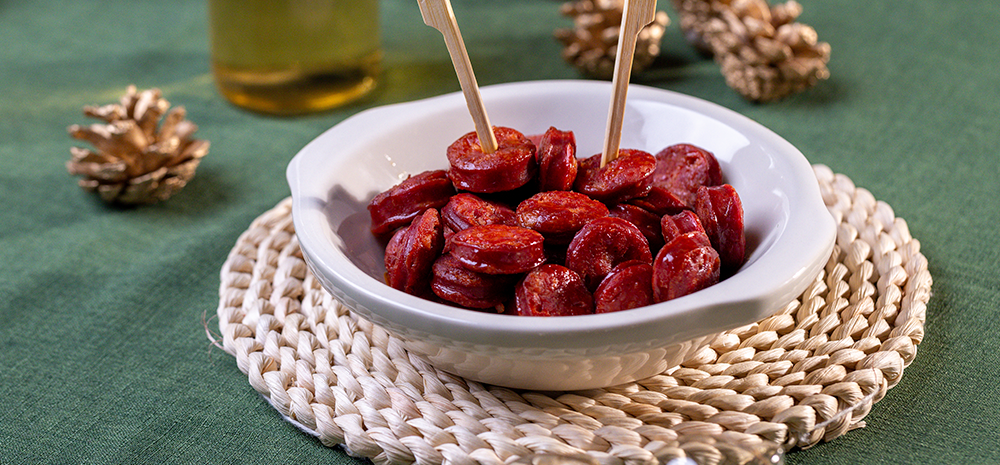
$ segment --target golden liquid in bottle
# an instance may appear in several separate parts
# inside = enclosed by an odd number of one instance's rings
[[[381,53],[377,0],[209,0],[209,12],[213,72],[217,86],[222,95],[238,106],[268,114],[291,115],[327,110],[360,98],[375,87],[380,68]]]

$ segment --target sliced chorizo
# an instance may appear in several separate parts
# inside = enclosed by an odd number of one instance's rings
[[[638,206],[661,216],[666,215],[672,215],[689,208],[687,204],[666,187],[660,185],[654,184],[644,196],[633,198],[626,203]]]
[[[374,197],[367,206],[371,220],[371,230],[374,235],[381,237],[391,233],[395,230],[408,224],[418,215],[428,208],[439,209],[448,203],[451,196],[455,194],[455,190],[445,170],[431,170],[414,175]]]
[[[554,264],[546,264],[529,271],[518,284],[515,290],[515,304],[518,314],[524,316],[562,316],[592,314],[594,310],[593,298],[580,276],[575,272],[563,266]]]
[[[477,133],[473,131],[461,137],[450,145],[447,150],[447,155],[450,165],[448,175],[456,188],[476,193],[488,193],[509,191],[525,185],[534,178],[537,171],[534,144],[522,134],[514,129],[503,127],[493,127],[498,145],[497,150],[488,154],[483,151]]]
[[[517,276],[505,275],[493,275],[475,272],[467,268],[453,256],[446,254],[439,257],[433,264],[430,285],[434,294],[441,299],[465,307],[475,309],[487,309],[497,307],[508,299],[513,289]]]
[[[427,292],[433,264],[441,252],[444,244],[443,230],[438,211],[434,209],[427,209],[407,227],[399,229],[392,237],[387,245],[385,254],[386,276],[387,282],[391,287],[413,295],[423,296]]]
[[[551,126],[541,137],[537,143],[536,156],[538,167],[538,173],[539,191],[567,191],[572,189],[578,172],[578,161],[576,157],[576,146],[575,137],[572,131],[563,131]]]
[[[664,187],[687,205],[693,207],[697,190],[700,186],[714,186],[722,183],[722,175],[720,166],[714,154],[700,147],[690,144],[681,143],[668,146],[656,154],[656,168],[652,178],[652,184]]]
[[[671,241],[674,237],[690,232],[700,232],[705,235],[705,231],[697,215],[689,209],[675,215],[665,215],[661,218],[660,223],[661,232],[664,243]],[[707,234],[704,239],[708,239]]]
[[[385,277],[385,281],[389,286],[399,290],[404,290],[406,275],[405,261],[406,249],[406,245],[408,234],[408,228],[400,228],[396,230],[387,243],[384,256],[384,262],[386,270]]]
[[[643,208],[629,204],[617,204],[609,209],[609,216],[625,219],[636,226],[646,238],[652,255],[655,254],[664,243],[661,225],[661,218],[655,214]]]
[[[451,254],[468,269],[487,274],[515,274],[525,272],[545,262],[544,237],[537,232],[523,227],[494,224],[490,225],[474,226],[454,233],[450,238],[445,251]]]
[[[501,203],[485,200],[472,193],[460,193],[453,196],[441,210],[443,223],[453,231],[460,231],[472,226],[495,224],[516,225],[516,216],[514,210]]]
[[[628,221],[610,216],[596,219],[584,225],[569,244],[566,257],[566,266],[580,274],[589,289],[594,290],[615,265],[627,261],[636,260],[647,263],[651,263],[652,257],[647,240],[640,230]]]
[[[630,199],[646,195],[652,186],[652,176],[656,166],[656,160],[654,156],[644,151],[632,149],[620,149],[617,158],[607,163],[604,167],[600,166],[602,155],[598,154],[580,161],[578,172],[574,186],[575,190],[607,204],[621,203]]]
[[[653,263],[652,284],[655,302],[663,302],[687,295],[717,283],[720,275],[720,262],[718,253],[710,246],[704,245],[703,234],[699,232],[689,232],[676,237],[662,247]]]
[[[593,296],[595,308],[595,313],[608,313],[642,307],[655,303],[653,292],[652,283],[653,268],[650,264],[639,261],[630,261],[617,264],[601,282]]]
[[[701,187],[697,193],[695,211],[712,245],[717,251],[722,262],[723,273],[728,274],[734,272],[742,265],[745,257],[745,237],[743,207],[739,196],[735,189],[729,183],[717,186]]]
[[[538,232],[543,235],[549,244],[568,244],[578,230],[591,220],[609,215],[609,209],[602,203],[592,199],[581,193],[569,191],[550,191],[539,193],[523,201],[517,206],[516,215],[518,225]]]

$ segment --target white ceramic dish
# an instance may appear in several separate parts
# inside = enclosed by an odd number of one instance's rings
[[[325,288],[360,315],[402,337],[410,351],[426,356],[436,367],[476,381],[517,388],[544,390],[570,390],[610,386],[651,376],[679,363],[717,333],[765,318],[799,295],[825,264],[834,242],[835,225],[823,203],[811,166],[798,150],[774,133],[743,116],[709,102],[663,90],[634,85],[629,90],[621,147],[655,152],[673,143],[690,142],[712,151],[719,160],[726,181],[735,187],[744,203],[748,260],[736,275],[697,293],[648,307],[609,314],[545,318],[490,314],[436,304],[393,289],[384,284],[383,247],[369,233],[370,220],[365,206],[373,196],[410,175],[431,169],[447,169],[446,146],[474,128],[461,93],[363,111],[330,129],[300,150],[286,171],[293,198],[294,226],[307,262]],[[527,135],[540,134],[550,126],[575,132],[580,157],[600,153],[611,91],[610,83],[586,81],[538,81],[484,87],[481,92],[493,125],[513,127]]]

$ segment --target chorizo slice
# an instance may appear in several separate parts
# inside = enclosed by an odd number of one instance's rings
[[[456,188],[476,193],[488,193],[509,191],[525,185],[534,178],[537,171],[534,144],[522,134],[514,129],[503,127],[493,127],[498,145],[497,151],[488,154],[483,152],[477,133],[473,131],[459,138],[447,148],[447,155],[450,165],[448,175]]]
[[[453,256],[470,270],[488,274],[516,274],[525,272],[545,262],[544,237],[537,232],[523,227],[494,224],[490,225],[474,226],[454,233],[450,238],[445,251]]]
[[[516,209],[517,222],[520,226],[537,231],[544,236],[548,244],[568,244],[579,229],[588,222],[608,215],[609,209],[602,203],[592,199],[581,193],[569,191],[549,191],[536,194],[520,203]]]
[[[494,308],[503,303],[509,298],[516,280],[516,276],[506,275],[493,275],[476,272],[468,269],[459,260],[448,254],[439,256],[432,266],[432,274],[430,285],[433,294],[445,301],[464,307],[474,309],[485,309]]]
[[[494,224],[517,225],[515,211],[501,203],[485,200],[471,193],[460,193],[453,196],[441,210],[442,220],[447,227],[451,228],[452,232],[464,230],[472,226]]]
[[[705,245],[709,245],[707,236],[699,218],[695,213],[689,210],[685,210],[675,215],[666,215],[661,218],[660,223],[661,232],[664,243],[669,242],[675,237],[688,232],[701,232],[706,241]]]
[[[606,204],[622,203],[630,199],[647,195],[652,185],[652,176],[656,166],[656,160],[654,156],[644,151],[632,149],[621,149],[617,158],[607,163],[604,167],[600,167],[601,153],[580,161],[576,180],[574,184],[574,189]]]
[[[644,235],[635,225],[623,219],[610,216],[596,219],[584,225],[569,244],[566,256],[566,266],[581,275],[588,289],[594,290],[615,265],[626,261],[637,260],[649,264],[652,258],[648,243]]]
[[[572,131],[563,131],[551,126],[541,137],[537,144],[536,157],[538,165],[538,171],[539,191],[567,191],[572,189],[578,172],[578,161],[576,157],[576,144],[575,137]]]
[[[617,264],[601,282],[593,296],[595,309],[595,313],[608,313],[642,307],[655,303],[653,292],[652,281],[653,268],[650,264],[639,261],[630,261]]]
[[[646,195],[628,200],[627,203],[638,206],[661,216],[676,214],[690,207],[667,188],[661,185],[653,184]]]
[[[400,228],[387,244],[385,255],[386,275],[387,282],[391,287],[413,295],[423,296],[427,293],[433,264],[442,251],[444,242],[443,228],[438,211],[434,209],[427,209],[406,228]]]
[[[515,304],[518,315],[525,316],[562,316],[592,314],[594,310],[593,298],[580,276],[575,272],[563,266],[554,264],[544,264],[528,272],[515,288]]]
[[[718,253],[711,247],[704,245],[704,240],[699,238],[700,232],[689,232],[676,237],[665,245],[658,254],[653,263],[652,287],[655,302],[663,302],[687,295],[717,283],[720,275],[720,262]]]
[[[387,243],[384,256],[384,262],[386,270],[385,277],[385,281],[389,286],[399,290],[404,290],[406,275],[405,261],[407,237],[409,228],[398,228]]]
[[[720,166],[714,154],[698,146],[683,143],[668,146],[656,154],[656,168],[652,178],[652,184],[664,187],[687,205],[693,208],[698,188],[702,186],[714,186],[722,183],[722,174]]]
[[[701,187],[697,193],[695,211],[712,245],[718,253],[722,262],[723,273],[728,274],[736,271],[743,263],[745,256],[745,237],[743,207],[739,196],[735,189],[729,183],[717,186]]]
[[[445,170],[430,170],[411,176],[389,189],[375,196],[369,203],[367,207],[371,220],[371,231],[375,236],[384,237],[399,228],[408,225],[414,218],[429,208],[441,209],[456,192]]]
[[[609,216],[625,219],[636,226],[646,238],[650,249],[651,254],[655,255],[656,251],[660,249],[664,243],[661,225],[661,217],[643,208],[629,204],[617,204],[609,209]]]

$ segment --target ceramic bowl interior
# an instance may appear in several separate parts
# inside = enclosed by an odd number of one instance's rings
[[[647,376],[670,366],[711,335],[765,318],[799,295],[827,261],[835,236],[834,222],[824,206],[811,166],[798,150],[770,130],[734,112],[702,100],[659,89],[632,85],[629,91],[620,146],[655,152],[669,145],[682,142],[698,145],[716,154],[727,182],[735,187],[743,202],[747,237],[747,261],[736,274],[707,289],[667,302],[617,313],[553,318],[521,317],[458,309],[405,294],[384,284],[383,245],[372,236],[366,207],[371,198],[410,175],[432,169],[447,169],[446,147],[474,127],[461,93],[372,109],[346,119],[305,146],[289,165],[287,174],[293,198],[293,221],[306,260],[323,285],[350,308],[407,341],[409,349],[426,356],[438,367],[480,382],[535,389],[573,389],[606,386]],[[550,126],[575,132],[580,158],[601,152],[611,90],[610,83],[586,81],[536,81],[484,87],[481,91],[492,125],[512,127],[527,135],[543,133]]]

